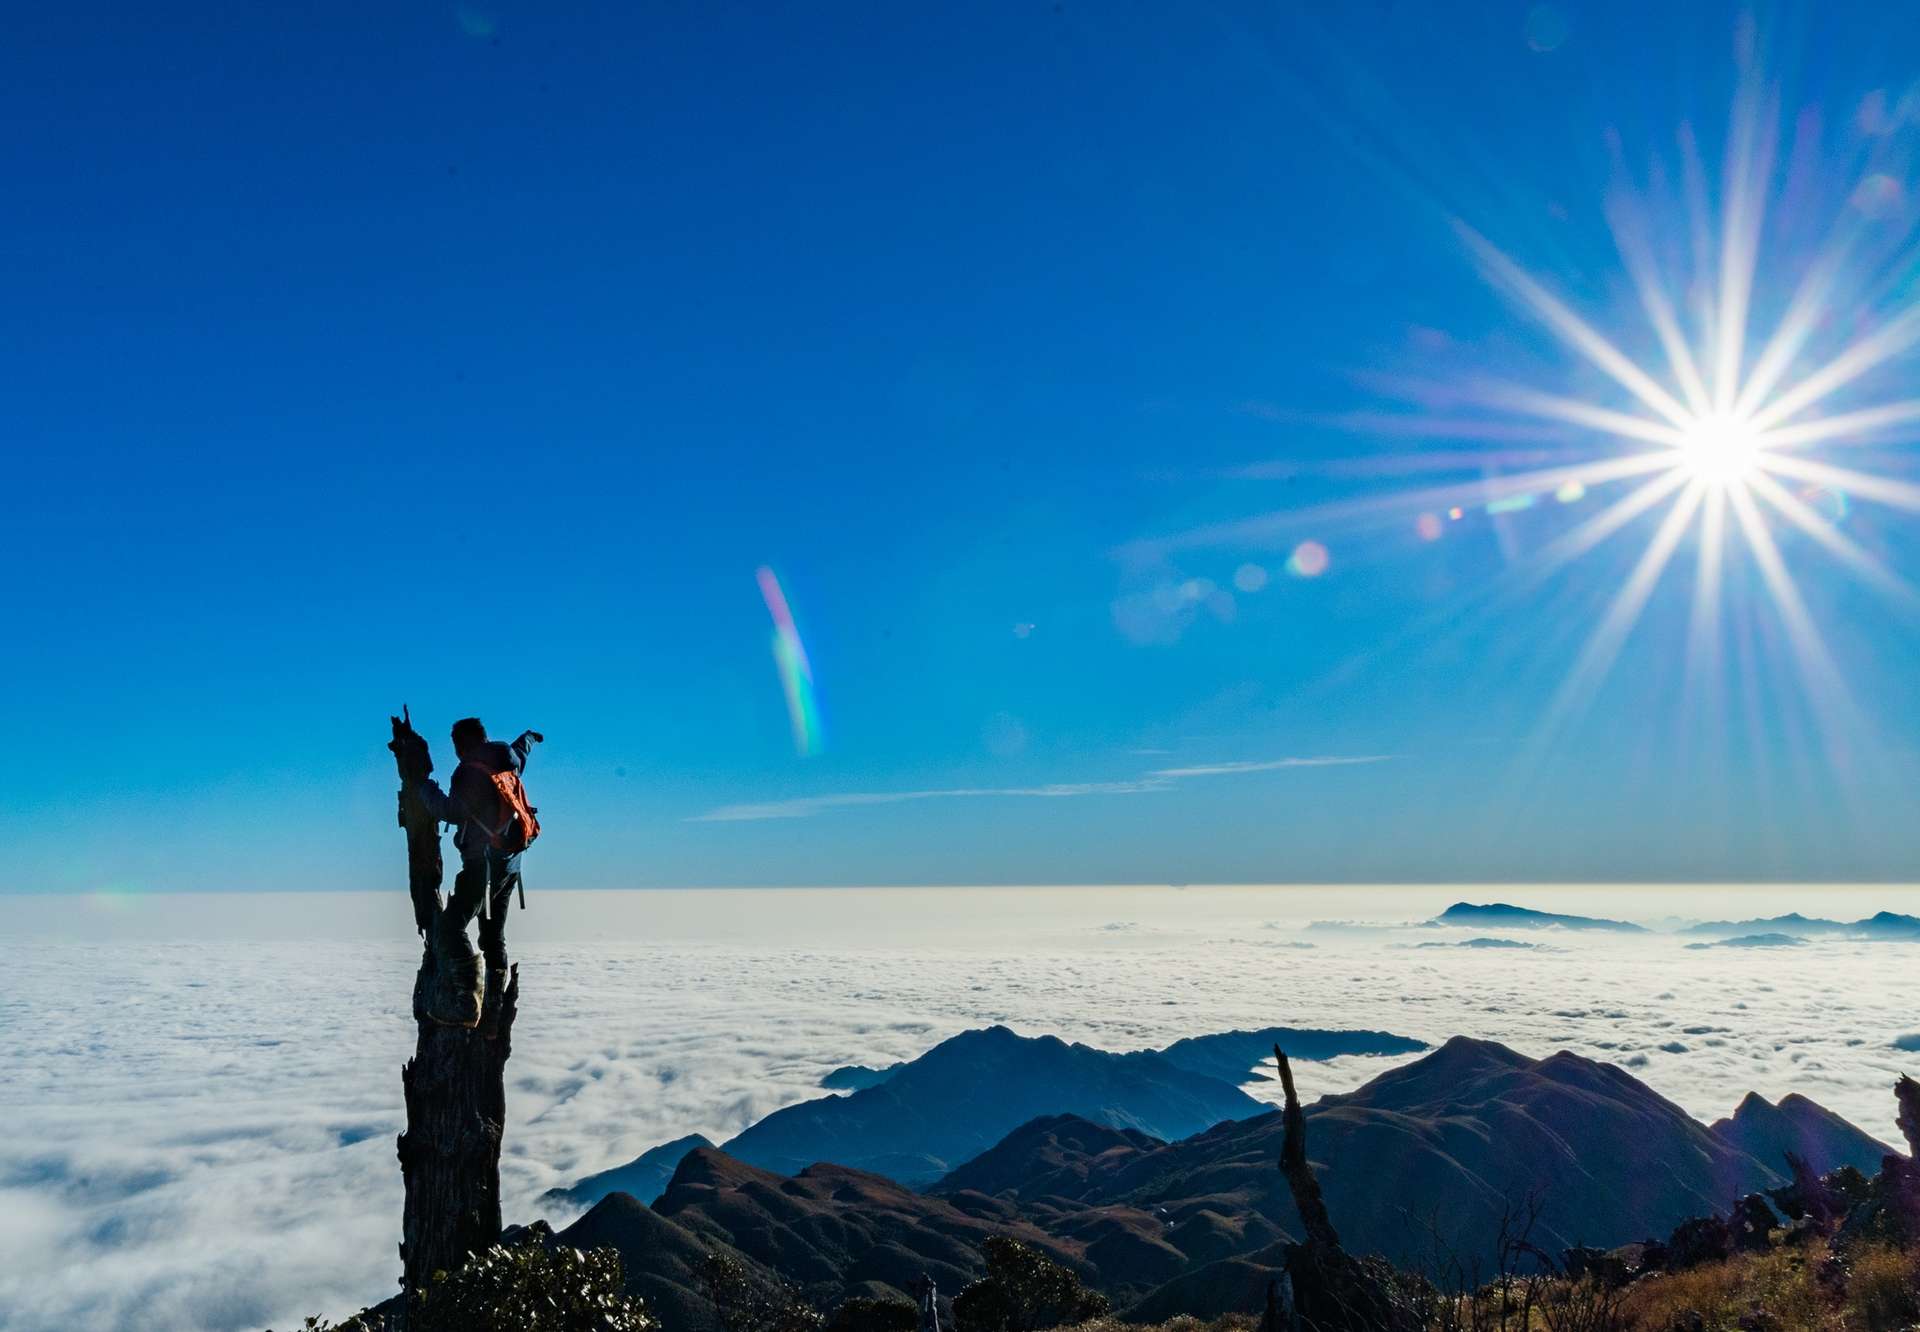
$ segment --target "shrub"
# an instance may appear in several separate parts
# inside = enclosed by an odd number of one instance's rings
[[[1866,1246],[1851,1257],[1844,1298],[1847,1328],[1866,1332],[1893,1332],[1911,1327],[1920,1317],[1920,1255],[1887,1246]]]
[[[1103,1317],[1110,1307],[1105,1296],[1088,1290],[1073,1271],[1012,1238],[996,1234],[984,1242],[988,1274],[966,1286],[954,1300],[954,1319],[958,1332],[1035,1332]]]
[[[1801,1249],[1783,1249],[1759,1256],[1744,1256],[1643,1279],[1625,1290],[1622,1305],[1629,1315],[1628,1326],[1659,1331],[1686,1324],[1696,1314],[1707,1329],[1820,1329],[1830,1327],[1825,1299],[1816,1276],[1817,1264]]]
[[[823,1332],[826,1318],[795,1289],[784,1283],[771,1287],[750,1277],[746,1268],[733,1256],[710,1250],[704,1257],[698,1270],[711,1308],[715,1332]]]
[[[510,1248],[495,1245],[454,1273],[436,1273],[430,1287],[413,1293],[409,1315],[409,1332],[660,1332],[658,1323],[639,1298],[624,1294],[620,1259],[613,1249],[581,1250],[532,1244]]]
[[[905,1300],[890,1298],[851,1297],[843,1301],[827,1323],[827,1332],[916,1332],[919,1320],[919,1311],[915,1305]]]

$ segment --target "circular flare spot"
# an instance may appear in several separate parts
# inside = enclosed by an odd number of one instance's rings
[[[1326,571],[1330,563],[1330,555],[1326,547],[1317,541],[1308,540],[1297,545],[1287,561],[1288,572],[1295,577],[1309,579],[1318,577]]]

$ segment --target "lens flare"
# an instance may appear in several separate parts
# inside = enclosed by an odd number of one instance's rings
[[[1287,571],[1296,578],[1307,579],[1315,578],[1325,573],[1331,563],[1328,549],[1318,541],[1308,540],[1300,543],[1295,547],[1286,564]]]
[[[1779,97],[1754,63],[1744,69],[1729,116],[1716,192],[1694,131],[1680,127],[1678,169],[1654,153],[1640,185],[1613,139],[1615,172],[1601,211],[1619,254],[1623,291],[1637,298],[1645,330],[1609,329],[1458,217],[1451,228],[1483,278],[1559,346],[1565,378],[1559,385],[1457,369],[1437,378],[1368,372],[1358,379],[1406,407],[1348,414],[1341,427],[1388,439],[1400,451],[1377,458],[1375,472],[1456,471],[1460,480],[1217,522],[1148,546],[1160,556],[1194,545],[1292,545],[1308,522],[1323,532],[1412,523],[1423,541],[1472,516],[1532,515],[1492,524],[1504,566],[1474,592],[1484,608],[1538,589],[1582,559],[1634,534],[1646,544],[1618,562],[1624,580],[1601,589],[1601,612],[1571,638],[1570,670],[1532,744],[1547,744],[1589,707],[1612,666],[1632,651],[1663,664],[1670,645],[1634,636],[1645,611],[1684,578],[1677,611],[1686,619],[1683,703],[1703,727],[1727,732],[1726,690],[1797,684],[1829,761],[1845,762],[1846,737],[1869,734],[1801,581],[1840,572],[1920,614],[1920,592],[1847,528],[1871,505],[1920,514],[1920,484],[1907,480],[1920,436],[1920,397],[1903,397],[1895,370],[1920,347],[1912,242],[1892,243],[1905,196],[1897,181],[1847,164],[1822,182],[1818,118],[1796,120],[1792,151],[1782,156]],[[1307,579],[1327,569],[1327,549],[1316,541],[1293,545],[1286,572]],[[1517,438],[1550,445],[1549,456],[1521,463],[1512,454]],[[1408,441],[1445,443],[1413,455],[1420,467],[1401,465]]]
[[[802,757],[812,757],[824,750],[824,734],[821,726],[811,666],[778,578],[769,567],[762,566],[755,572],[759,587],[773,623],[772,651],[786,701],[796,753]]]

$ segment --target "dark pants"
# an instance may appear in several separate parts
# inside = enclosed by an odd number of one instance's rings
[[[483,856],[464,861],[442,919],[443,928],[464,940],[466,925],[478,912],[483,899],[488,900],[489,914],[481,918],[479,930],[480,949],[490,969],[506,969],[508,962],[504,939],[508,910],[520,877],[520,859],[518,853],[509,855],[488,848]]]

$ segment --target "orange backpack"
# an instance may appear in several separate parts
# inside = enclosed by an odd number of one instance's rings
[[[498,827],[487,827],[483,821],[477,820],[486,832],[492,847],[508,854],[518,854],[534,842],[540,831],[536,809],[528,801],[523,783],[518,773],[509,769],[488,774],[498,794],[506,818]]]

